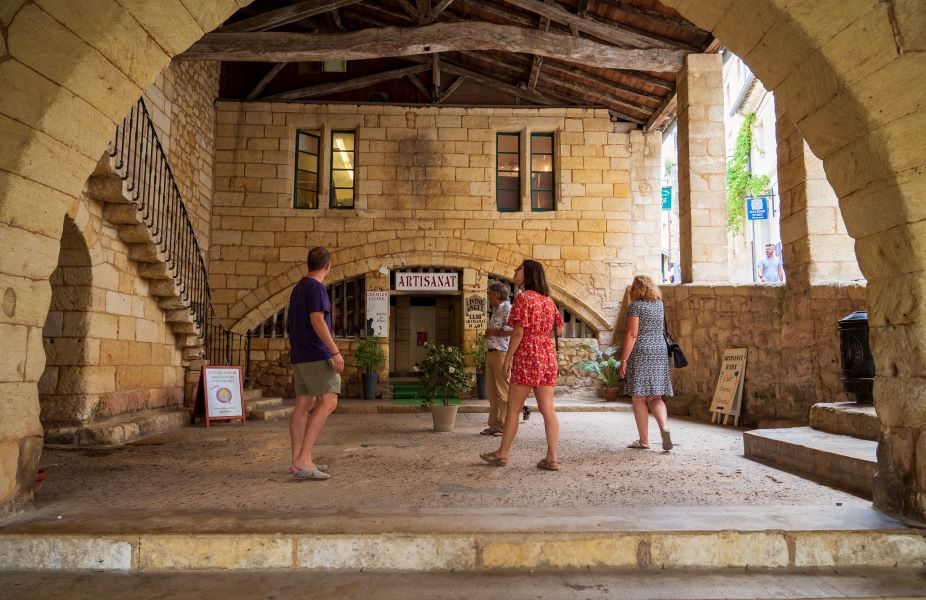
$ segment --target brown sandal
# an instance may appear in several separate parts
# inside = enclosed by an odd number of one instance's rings
[[[635,440],[635,441],[627,446],[627,448],[638,449],[648,449],[651,448],[647,445],[642,444],[639,440]]]
[[[544,458],[537,463],[537,468],[545,470],[554,471],[558,471],[560,468],[558,462],[554,461],[549,461],[548,459]]]
[[[487,463],[493,466],[503,467],[507,465],[508,459],[500,457],[494,452],[480,453],[480,458]]]

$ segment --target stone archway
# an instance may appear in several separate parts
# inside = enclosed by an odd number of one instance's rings
[[[872,341],[879,374],[874,394],[883,429],[875,504],[888,510],[926,518],[926,470],[915,466],[926,461],[926,436],[918,434],[926,422],[926,239],[922,231],[925,213],[926,170],[918,136],[909,134],[926,127],[926,111],[922,107],[926,66],[921,59],[926,45],[926,15],[916,2],[858,2],[838,5],[780,0],[664,0],[738,53],[780,102],[824,164],[829,179],[840,198],[840,205],[868,286]],[[6,142],[0,150],[0,241],[0,286],[4,291],[3,327],[12,341],[0,380],[0,392],[9,399],[0,410],[0,461],[6,474],[0,482],[0,506],[7,507],[17,498],[28,495],[40,444],[36,382],[45,367],[40,335],[50,301],[49,277],[57,263],[58,238],[66,207],[77,196],[116,123],[168,61],[245,4],[247,0],[99,3],[91,8],[54,0],[39,5],[12,1],[0,11],[0,132]]]
[[[433,265],[450,268],[473,268],[490,273],[510,273],[527,257],[515,256],[490,260],[486,257],[461,253],[421,251],[411,248],[406,253],[364,257],[345,263],[338,263],[338,253],[333,254],[333,268],[329,277],[332,282],[348,279],[367,273],[374,272],[382,266],[392,269],[404,266]],[[230,315],[233,319],[240,314],[230,329],[241,334],[254,327],[270,315],[281,309],[288,301],[292,286],[305,274],[306,266],[300,265],[282,274],[241,301],[230,310]],[[610,320],[599,309],[580,299],[576,292],[576,284],[567,275],[557,272],[549,272],[552,295],[558,300],[565,302],[570,310],[598,331],[606,332],[611,330]],[[413,240],[408,240],[410,247]]]

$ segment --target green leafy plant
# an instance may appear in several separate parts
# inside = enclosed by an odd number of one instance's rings
[[[613,357],[619,350],[619,345],[613,345],[603,350],[596,346],[588,344],[583,344],[582,348],[593,353],[592,358],[579,361],[575,364],[584,372],[592,374],[597,379],[602,382],[604,388],[614,388],[618,387],[620,379],[619,372],[621,361]]]
[[[422,404],[429,405],[439,397],[445,406],[449,406],[449,399],[470,388],[471,376],[466,370],[466,366],[463,355],[460,349],[456,347],[437,344],[428,344],[425,358],[417,364],[418,370],[421,374],[421,390],[423,394]]]
[[[726,175],[728,222],[728,229],[735,234],[741,233],[745,217],[745,201],[748,196],[760,196],[766,194],[769,186],[769,179],[767,175],[757,176],[750,172],[749,163],[753,140],[753,127],[756,117],[755,113],[749,113],[745,118],[738,133],[734,153],[727,165]]]
[[[367,374],[370,374],[376,370],[382,368],[385,363],[385,355],[381,345],[382,338],[375,336],[367,336],[360,338],[358,347],[354,354],[355,361],[358,367],[364,369]]]
[[[473,348],[467,353],[478,373],[483,373],[485,372],[488,349],[487,346],[487,341],[484,334],[481,332],[476,335]]]

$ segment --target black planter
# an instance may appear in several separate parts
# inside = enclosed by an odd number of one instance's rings
[[[378,373],[372,373],[368,374],[364,373],[362,376],[363,398],[369,400],[374,400],[376,396],[378,377]]]
[[[488,398],[487,393],[486,378],[486,374],[476,372],[476,378],[477,390],[479,399],[483,399],[483,400]]]

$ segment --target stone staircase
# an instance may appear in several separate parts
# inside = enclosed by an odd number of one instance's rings
[[[251,388],[245,389],[245,407],[248,420],[263,421],[274,421],[288,419],[294,410],[294,406],[293,402],[289,400],[285,401],[280,397],[263,397],[263,390]]]
[[[753,430],[744,433],[744,448],[746,457],[795,474],[806,476],[832,486],[843,489],[870,499],[877,465],[877,438],[880,426],[873,406],[849,402],[815,404],[811,410],[809,427]]]
[[[138,273],[149,285],[150,294],[155,297],[182,351],[185,367],[192,361],[202,358],[204,347],[203,333],[197,325],[191,303],[185,300],[180,276],[169,258],[160,249],[161,238],[145,224],[138,205],[133,198],[133,192],[128,189],[128,183],[119,176],[113,159],[106,154],[97,165],[87,182],[85,193],[102,205],[104,218],[117,229],[120,240],[127,245],[130,259],[138,263]]]

